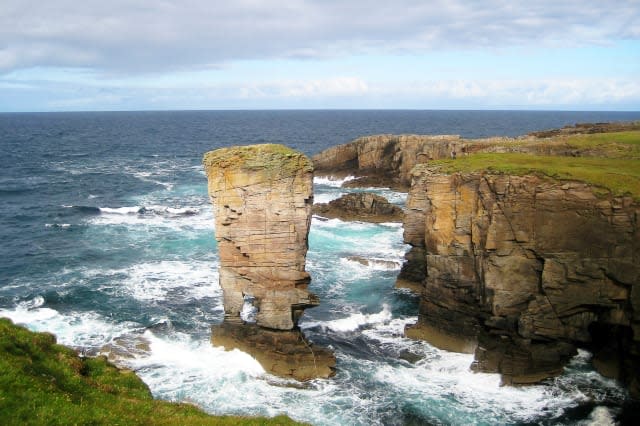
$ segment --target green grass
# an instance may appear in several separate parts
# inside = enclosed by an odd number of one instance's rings
[[[537,174],[559,179],[574,180],[586,182],[607,189],[615,195],[629,195],[640,201],[640,160],[616,158],[545,156],[509,153],[510,154],[482,153],[459,158],[455,160],[440,160],[428,162],[428,167],[437,166],[444,173],[486,171],[514,175]]]
[[[219,417],[208,415],[195,406],[154,400],[148,388],[133,372],[116,368],[103,357],[93,358],[79,358],[73,350],[55,343],[55,337],[48,333],[35,333],[15,325],[8,319],[0,318],[0,423],[8,425],[291,425],[298,424],[284,415],[272,419],[225,416]]]
[[[600,155],[608,157],[621,157],[628,156],[636,158],[640,158],[640,131],[626,131],[624,132],[601,133],[591,134],[583,134],[560,137],[556,139],[565,143],[571,147],[583,150],[596,150]]]

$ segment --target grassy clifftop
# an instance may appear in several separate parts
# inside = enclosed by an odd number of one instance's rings
[[[8,319],[0,318],[0,423],[11,425],[75,425],[107,424],[112,425],[290,425],[297,424],[284,415],[272,419],[223,416],[219,417],[210,416],[192,405],[171,403],[153,399],[147,386],[132,372],[116,368],[104,358],[79,358],[73,350],[55,343],[55,336],[48,333],[35,333],[15,325]]]
[[[615,195],[628,195],[640,201],[640,131],[623,132],[562,136],[544,143],[561,143],[580,150],[581,154],[587,153],[590,155],[576,157],[570,156],[538,155],[519,153],[481,153],[460,157],[455,160],[436,160],[420,167],[438,167],[439,171],[446,173],[483,171],[518,175],[531,174],[540,174],[558,179],[578,180],[609,190]]]

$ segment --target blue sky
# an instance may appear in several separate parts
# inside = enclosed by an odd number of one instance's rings
[[[0,111],[219,109],[342,108],[640,110],[640,0],[598,1],[497,1],[428,1],[402,0],[379,2],[372,0],[237,0],[230,2],[195,0],[30,1],[3,0],[0,6]]]

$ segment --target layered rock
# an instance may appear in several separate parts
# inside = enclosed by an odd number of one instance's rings
[[[536,176],[493,175],[488,173],[443,174],[435,167],[420,165],[415,168],[405,216],[405,241],[413,246],[405,273],[408,279],[421,282],[421,300],[418,325],[407,330],[407,335],[424,338],[446,349],[475,352],[475,370],[502,373],[505,383],[529,383],[557,374],[578,346],[587,346],[598,352],[613,344],[619,357],[606,363],[612,375],[626,380],[637,392],[640,375],[636,366],[640,357],[640,206],[629,197],[597,196],[589,185],[577,182],[563,182]]]
[[[362,221],[378,223],[385,222],[401,222],[403,217],[403,212],[401,208],[393,204],[389,203],[387,199],[379,195],[367,192],[358,192],[346,194],[339,198],[326,203],[321,203],[313,205],[313,213],[319,215],[329,218],[337,218],[348,221]]]
[[[536,132],[516,138],[498,137],[475,139],[468,139],[455,135],[377,135],[362,137],[348,143],[330,148],[312,157],[317,175],[338,176],[353,175],[359,178],[344,183],[349,187],[391,187],[407,191],[411,184],[411,171],[416,165],[428,163],[429,161],[464,156],[477,153],[524,153],[540,155],[577,156],[612,156],[611,145],[616,145],[619,152],[615,155],[626,159],[632,152],[631,146],[616,144],[614,137],[606,146],[577,145],[566,139],[570,135],[633,130],[640,129],[640,122],[610,123],[580,124],[559,129]]]
[[[359,138],[352,142],[330,148],[316,155],[312,159],[318,174],[330,175],[347,171],[358,176],[368,176],[367,180],[362,182],[370,185],[408,188],[410,184],[410,172],[415,165],[427,162],[430,159],[448,158],[454,150],[462,150],[463,146],[461,138],[455,135],[428,136],[420,135],[373,135]]]
[[[241,347],[258,358],[266,369],[278,374],[283,373],[268,363],[268,346],[259,330],[270,330],[271,356],[290,355],[303,351],[311,354],[311,361],[317,360],[313,351],[297,328],[297,322],[305,309],[319,304],[318,298],[307,290],[311,278],[305,270],[305,264],[313,198],[313,167],[306,156],[281,145],[267,144],[241,147],[223,148],[206,154],[203,161],[208,178],[208,192],[214,207],[216,237],[220,258],[219,276],[224,298],[225,323],[213,331],[213,343],[219,336],[224,337],[224,347]],[[258,332],[247,333],[240,315],[249,300],[257,310],[255,325]],[[292,366],[286,375],[303,379],[307,379],[309,366],[298,356],[300,374]],[[318,368],[316,363],[317,376],[327,376],[332,370],[333,364]],[[287,350],[277,343],[278,339],[286,343]],[[330,353],[325,358],[336,361]]]

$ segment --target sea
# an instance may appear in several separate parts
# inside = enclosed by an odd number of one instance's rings
[[[312,342],[334,349],[337,359],[337,375],[301,384],[271,376],[250,356],[237,350],[227,351],[210,343],[211,326],[223,320],[222,292],[218,282],[219,259],[214,234],[214,221],[201,162],[205,152],[221,147],[261,143],[282,143],[310,155],[361,136],[375,134],[458,134],[464,137],[515,136],[576,123],[640,120],[639,112],[473,111],[290,110],[286,111],[215,111],[0,113],[0,315],[34,330],[55,333],[59,343],[71,346],[86,356],[110,352],[118,365],[135,370],[157,399],[193,403],[212,414],[276,416],[280,413],[313,425],[594,425],[624,423],[635,409],[623,387],[593,371],[590,353],[581,349],[559,376],[537,385],[521,387],[501,386],[499,375],[471,372],[472,355],[447,352],[403,337],[403,328],[417,321],[418,296],[393,286],[408,246],[402,243],[402,224],[350,222],[313,217],[306,266],[312,278],[310,290],[320,296],[321,306],[306,310],[300,325]],[[314,181],[315,202],[327,202],[355,189],[341,189],[342,180],[317,176]],[[406,200],[405,194],[380,188],[371,190],[402,206]],[[368,259],[367,266],[352,256]]]

